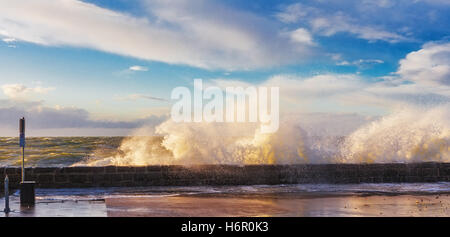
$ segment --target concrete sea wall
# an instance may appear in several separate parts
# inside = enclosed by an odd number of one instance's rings
[[[128,167],[114,166],[96,167],[26,168],[26,180],[36,181],[39,188],[63,188],[96,187],[141,186],[170,186],[205,185],[237,185],[270,184],[322,183],[374,183],[427,182],[450,181],[450,163],[410,163],[408,164],[326,164],[304,165],[251,165],[247,166],[219,165],[207,165],[190,167],[176,166],[160,166]],[[6,173],[9,177],[11,188],[16,188],[20,182],[21,174],[21,168],[0,168],[1,189],[3,186],[3,181]]]

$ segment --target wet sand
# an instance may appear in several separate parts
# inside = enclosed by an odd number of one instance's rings
[[[141,198],[137,197],[131,198],[110,198],[106,200],[107,216],[141,216],[156,217],[165,216],[198,217],[228,217],[251,216],[257,217],[272,216],[339,216],[345,216],[349,217],[358,216],[378,217],[401,216],[450,216],[450,197],[447,193],[443,195],[421,195],[377,196],[349,196],[327,197],[296,197],[268,198],[260,197],[256,198],[224,197],[194,197],[186,196]]]
[[[36,189],[36,205],[31,208],[20,208],[19,192],[15,192],[9,197],[12,211],[8,216],[13,217],[31,216],[46,217],[79,216],[110,217],[237,217],[244,216],[257,217],[272,216],[277,217],[288,216],[313,217],[317,216],[358,217],[374,216],[379,217],[402,216],[450,216],[450,183],[418,183],[414,184],[373,184],[339,185],[316,184],[304,185],[221,186],[217,187],[204,186],[194,187],[149,187],[115,188],[51,189]],[[0,210],[4,208],[4,199],[0,199]],[[0,217],[6,216],[4,212],[0,212]]]
[[[3,212],[4,204],[3,200],[0,201],[1,212],[0,213],[0,217],[106,217],[107,215],[105,203],[104,201],[75,201],[37,200],[35,207],[21,207],[20,204],[19,198],[12,196],[10,206],[11,211],[8,215]]]

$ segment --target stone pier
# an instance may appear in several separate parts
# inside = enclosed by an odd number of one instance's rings
[[[51,167],[47,168],[39,167],[26,169],[26,179],[36,181],[37,188],[71,188],[94,187],[171,186],[216,185],[239,185],[319,183],[389,183],[412,182],[435,182],[450,181],[450,163],[396,163],[394,164],[319,164],[297,165],[249,165],[245,166],[223,165],[206,165],[189,167],[179,166],[152,166],[132,167],[116,166],[94,167]],[[6,174],[8,174],[11,188],[17,188],[20,182],[21,168],[8,168],[2,167],[0,171],[1,188],[3,188],[3,181]]]

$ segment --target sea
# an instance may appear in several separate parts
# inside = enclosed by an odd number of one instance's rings
[[[107,157],[115,155],[124,137],[32,137],[26,139],[25,156],[25,162],[27,167],[64,167],[73,165],[87,160],[93,157]],[[22,150],[19,146],[19,138],[15,137],[2,137],[0,140],[0,167],[7,167],[21,166],[22,158]]]

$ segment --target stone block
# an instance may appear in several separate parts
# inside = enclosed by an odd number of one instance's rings
[[[48,183],[50,184],[55,182],[55,175],[53,174],[47,174],[43,173],[45,174],[38,174],[36,181],[39,183]]]

